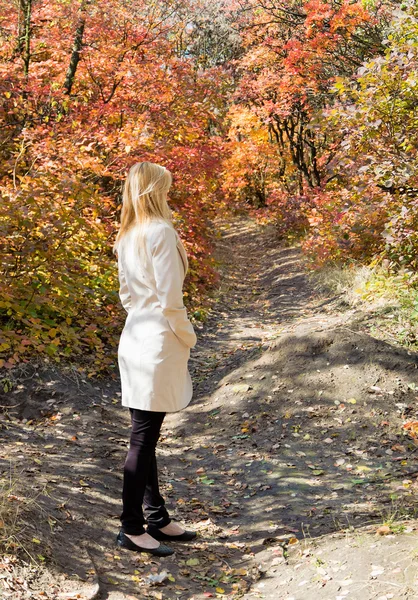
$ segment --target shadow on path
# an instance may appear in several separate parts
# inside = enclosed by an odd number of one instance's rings
[[[302,560],[308,543],[326,539],[342,548],[333,536],[342,531],[361,531],[367,523],[375,528],[395,516],[413,516],[417,466],[414,446],[400,433],[404,417],[416,418],[417,356],[351,329],[349,315],[336,313],[327,302],[314,296],[304,273],[303,260],[298,249],[280,247],[273,227],[261,228],[248,219],[238,218],[233,224],[217,223],[222,234],[216,253],[222,276],[219,297],[206,324],[198,332],[198,342],[189,361],[196,395],[188,410],[166,417],[159,452],[162,487],[172,516],[196,527],[200,536],[194,544],[176,546],[177,553],[164,561],[117,550],[114,542],[119,523],[122,470],[129,438],[129,413],[120,406],[119,382],[87,382],[75,372],[27,370],[4,396],[0,440],[3,452],[0,462],[4,487],[11,478],[15,483],[13,505],[24,513],[23,529],[15,535],[39,564],[35,572],[24,572],[30,583],[26,597],[8,588],[6,598],[69,598],[73,597],[118,600],[153,598],[193,600],[225,595],[306,600],[331,597],[303,585],[294,594],[294,568],[287,572],[286,551]],[[150,585],[149,576],[165,570],[170,576],[161,587]],[[318,586],[318,566],[306,565],[306,577]],[[351,598],[379,598],[360,586]],[[406,590],[406,584],[392,574],[392,580]],[[278,596],[278,578],[286,582]],[[254,586],[263,573],[264,564],[269,573]]]

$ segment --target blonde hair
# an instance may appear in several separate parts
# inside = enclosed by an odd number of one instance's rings
[[[130,168],[123,187],[121,218],[121,224],[113,248],[114,254],[119,250],[122,240],[133,227],[138,227],[137,238],[139,252],[146,256],[146,249],[144,235],[145,224],[154,219],[163,220],[173,226],[171,210],[167,203],[167,194],[172,182],[171,173],[165,167],[147,161],[135,164]]]

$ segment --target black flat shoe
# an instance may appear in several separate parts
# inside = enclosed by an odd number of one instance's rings
[[[189,541],[194,539],[197,537],[197,533],[195,531],[185,530],[182,534],[174,535],[170,535],[163,532],[156,527],[152,525],[147,525],[147,533],[155,539],[159,541]]]
[[[155,556],[163,557],[172,555],[175,551],[164,544],[160,544],[157,548],[153,549],[145,548],[140,546],[136,544],[128,537],[123,533],[125,532],[120,531],[116,538],[118,546],[130,550],[138,552],[146,552],[151,554]]]

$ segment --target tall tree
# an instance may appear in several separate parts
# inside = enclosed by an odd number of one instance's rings
[[[79,11],[79,16],[76,29],[70,62],[68,67],[64,84],[64,88],[67,94],[71,94],[72,87],[74,82],[75,75],[80,58],[83,44],[83,37],[87,15],[87,6],[90,4],[90,0],[82,0],[82,2]]]

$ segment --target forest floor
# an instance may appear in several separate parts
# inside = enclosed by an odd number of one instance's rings
[[[418,465],[416,448],[401,430],[404,420],[418,420],[418,356],[409,350],[367,334],[375,314],[347,307],[338,299],[317,296],[298,247],[283,247],[277,240],[274,227],[257,225],[247,217],[237,217],[232,223],[220,222],[216,254],[222,282],[208,320],[198,331],[198,345],[192,350],[190,364],[195,391],[192,403],[186,410],[166,417],[158,451],[162,488],[172,517],[199,531],[196,542],[175,545],[176,554],[164,560],[119,549],[115,543],[121,505],[122,472],[129,436],[129,412],[121,407],[118,382],[84,380],[78,371],[28,366],[3,376],[0,421],[1,467],[0,530],[12,543],[0,562],[0,588],[5,599],[89,599],[114,600],[231,598],[285,600],[333,599],[418,599],[417,490]]]

